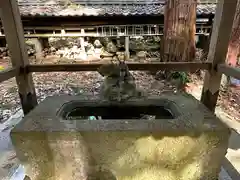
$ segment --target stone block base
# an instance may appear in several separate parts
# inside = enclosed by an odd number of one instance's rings
[[[73,121],[74,126],[70,126],[67,121],[59,119],[56,114],[63,104],[71,101],[73,97],[56,97],[48,99],[27,115],[23,121],[15,127],[11,134],[12,140],[16,150],[18,158],[26,167],[27,175],[33,180],[94,180],[98,179],[105,180],[216,180],[220,171],[222,162],[228,146],[228,140],[230,133],[229,129],[196,100],[183,96],[165,96],[162,98],[169,99],[174,103],[181,113],[173,119],[145,120],[101,120],[91,121],[79,120]],[[57,109],[48,109],[49,102],[56,102],[51,105]],[[145,99],[145,104],[149,101]]]

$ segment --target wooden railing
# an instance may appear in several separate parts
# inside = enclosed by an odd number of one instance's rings
[[[152,63],[128,63],[129,68],[132,70],[151,71],[168,69],[182,71],[195,71],[193,70],[203,69],[207,72],[205,77],[201,100],[210,110],[214,111],[219,93],[220,82],[222,74],[240,79],[240,69],[230,67],[225,64],[225,60],[227,52],[229,40],[233,22],[237,4],[237,0],[219,0],[216,12],[211,41],[207,63],[183,62],[170,62],[164,63],[160,62]],[[10,50],[13,68],[0,72],[0,82],[4,81],[15,76],[16,78],[23,110],[25,114],[32,110],[37,104],[37,100],[34,87],[31,73],[34,72],[79,71],[96,71],[97,69],[102,63],[84,64],[69,64],[47,65],[33,65],[29,64],[24,41],[23,29],[19,11],[17,1],[13,0],[0,1],[1,13],[1,17],[6,35],[6,39]]]

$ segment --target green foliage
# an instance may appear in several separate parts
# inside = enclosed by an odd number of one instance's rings
[[[179,79],[182,85],[183,83],[184,85],[189,82],[189,78],[187,73],[183,72],[173,72],[170,74],[170,78],[173,79]]]

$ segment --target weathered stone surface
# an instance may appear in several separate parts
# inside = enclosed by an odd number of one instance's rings
[[[186,95],[181,95],[167,94],[160,97],[136,100],[132,99],[127,103],[141,106],[146,105],[157,104],[165,106],[171,110],[174,115],[174,119],[142,120],[98,120],[94,121],[80,120],[67,121],[59,118],[56,114],[64,104],[74,100],[81,100],[81,106],[85,106],[90,104],[88,100],[91,100],[95,106],[109,103],[88,97],[60,96],[48,98],[31,112],[12,130],[11,135],[18,157],[23,164],[27,166],[27,174],[34,180],[73,180],[77,179],[86,180],[88,176],[95,180],[97,175],[102,179],[115,180],[114,176],[119,180],[160,180],[216,180],[220,171],[221,164],[227,149],[230,132],[227,127],[201,104],[190,96]]]
[[[112,43],[114,42],[110,42],[108,43],[106,48],[107,52],[112,53],[116,53],[117,52],[117,48],[116,48],[115,44]]]
[[[102,44],[101,43],[98,39],[94,41],[94,44],[95,48],[102,48]]]
[[[137,56],[139,60],[139,61],[143,61],[146,60],[147,52],[143,51],[139,51],[137,54]]]

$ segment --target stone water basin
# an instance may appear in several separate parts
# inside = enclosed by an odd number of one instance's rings
[[[156,97],[150,97],[143,99],[132,99],[125,102],[112,102],[102,101],[96,98],[72,96],[57,96],[49,97],[42,102],[21,121],[11,132],[11,138],[19,159],[26,169],[26,174],[33,180],[143,180],[217,180],[223,159],[227,150],[230,131],[218,118],[209,111],[198,101],[191,96],[182,94],[164,94]],[[88,116],[101,117],[94,120],[87,120]],[[142,119],[144,115],[155,117],[151,119]]]

